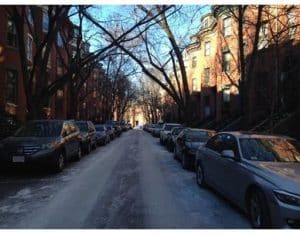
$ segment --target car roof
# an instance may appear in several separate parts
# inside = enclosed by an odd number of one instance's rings
[[[224,133],[231,134],[238,138],[279,138],[294,139],[288,136],[275,134],[262,133],[247,131],[226,131],[224,132],[218,132],[218,134]]]

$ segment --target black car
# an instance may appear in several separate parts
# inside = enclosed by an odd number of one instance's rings
[[[78,127],[80,130],[80,132],[81,146],[84,153],[88,154],[94,149],[97,147],[96,136],[96,130],[94,124],[90,121],[75,121],[75,123]]]
[[[97,124],[96,126],[95,124],[96,132],[96,140],[98,145],[105,145],[110,142],[110,138],[107,128],[103,125]]]
[[[166,145],[167,149],[171,152],[175,151],[174,150],[175,141],[178,135],[184,128],[185,127],[176,127],[172,129],[170,133],[167,134]]]
[[[195,160],[196,152],[198,148],[206,143],[209,138],[215,135],[215,131],[211,130],[202,129],[190,128],[186,128],[180,132],[175,141],[174,152],[174,158],[180,160],[184,169],[193,168],[194,168],[195,164]]]
[[[109,135],[111,141],[112,140],[116,137],[115,135],[115,131],[112,125],[107,124],[103,125],[106,127],[108,135]]]
[[[65,162],[72,158],[81,159],[81,151],[79,137],[79,129],[71,121],[57,120],[35,120],[27,123],[18,129],[12,136],[0,141],[0,160],[2,165],[38,165],[50,167],[56,171],[62,171],[65,165]]]

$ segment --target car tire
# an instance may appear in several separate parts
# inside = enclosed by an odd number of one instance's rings
[[[196,170],[196,180],[197,184],[201,187],[206,187],[207,183],[206,185],[204,174],[203,167],[200,163],[197,163]]]
[[[182,157],[182,161],[181,161],[183,169],[187,169],[185,170],[189,169],[189,162],[187,157],[185,153],[183,153]]]
[[[176,147],[174,145],[173,152],[173,157],[176,161],[178,159],[177,156]]]
[[[270,220],[269,210],[267,206],[267,202],[264,195],[262,191],[258,189],[254,189],[250,194],[248,200],[248,212],[250,220],[251,223],[253,228],[270,228],[271,226],[271,218]]]
[[[80,161],[82,157],[82,153],[81,146],[79,146],[78,151],[75,158],[76,161]]]
[[[86,150],[86,154],[89,154],[91,151],[91,143],[88,143]]]
[[[59,172],[63,171],[65,164],[65,157],[62,151],[56,158],[54,164],[53,168],[55,172]]]

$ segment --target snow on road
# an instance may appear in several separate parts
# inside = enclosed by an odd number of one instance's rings
[[[22,174],[18,176],[0,175],[0,184],[3,188],[3,194],[0,198],[0,227],[11,228],[250,228],[249,222],[244,214],[210,189],[202,189],[197,186],[194,172],[184,170],[178,161],[174,160],[172,154],[166,151],[164,147],[160,146],[158,139],[140,130],[133,130],[126,133],[106,146],[99,148],[91,154],[83,158],[80,162],[72,163],[62,173],[55,175],[30,176]],[[6,191],[3,185],[11,189]]]

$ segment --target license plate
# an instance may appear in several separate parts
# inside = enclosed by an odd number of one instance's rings
[[[21,163],[25,162],[25,160],[24,156],[13,156],[12,158],[12,162],[17,162],[15,163],[19,162],[23,162]]]

